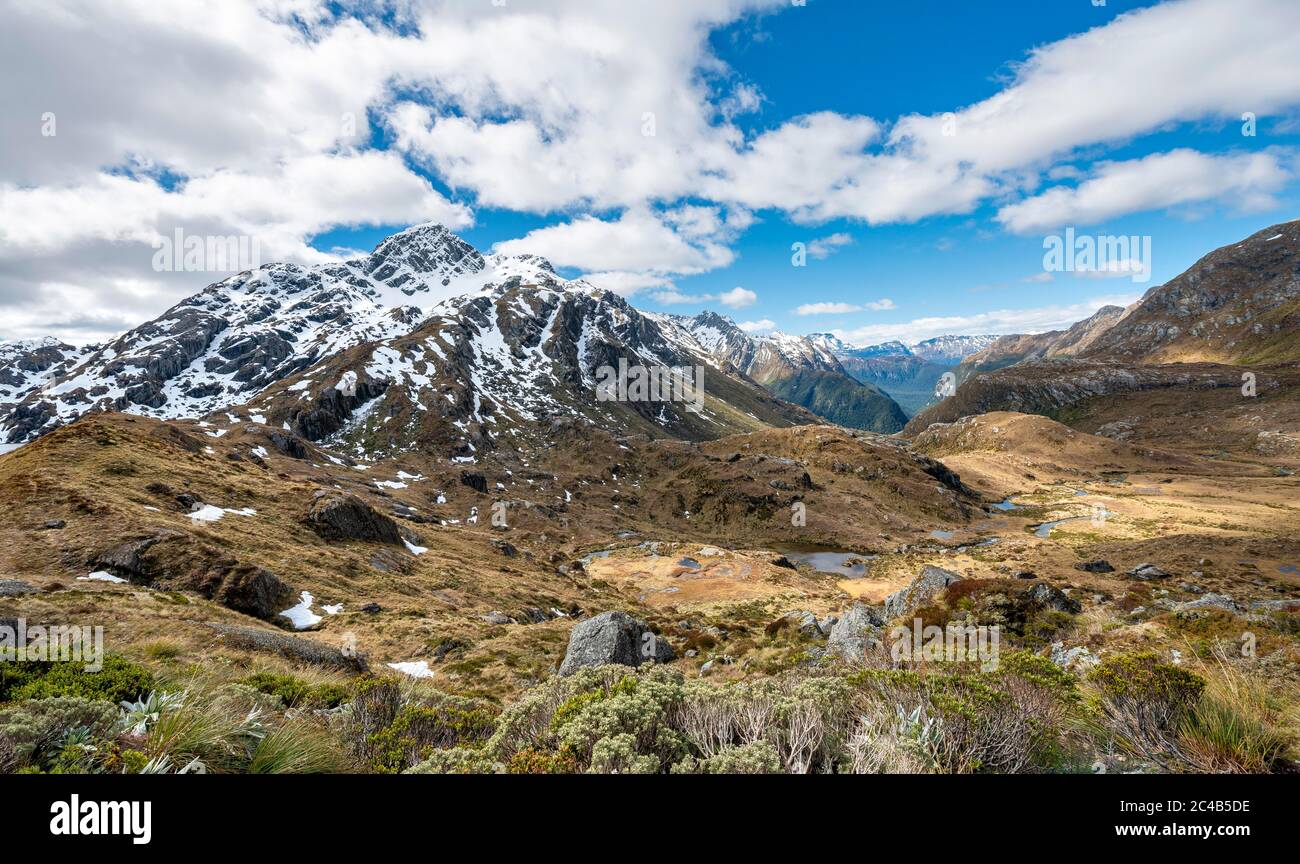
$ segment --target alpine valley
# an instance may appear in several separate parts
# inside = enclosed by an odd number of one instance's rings
[[[1300,620],[1300,222],[1287,222],[1212,253],[1129,308],[1107,307],[1065,331],[851,347],[830,334],[753,336],[717,313],[687,317],[641,311],[620,295],[560,276],[542,257],[484,255],[439,225],[418,225],[384,240],[370,255],[321,267],[274,263],[221,280],[107,344],[80,348],[49,339],[0,346],[0,628],[102,622],[107,667],[96,675],[44,663],[0,664],[0,770],[242,771],[287,764],[302,770],[452,772],[1294,771]],[[602,369],[703,370],[701,399],[598,399]],[[914,625],[998,633],[998,656],[927,665],[908,635]],[[1213,734],[1215,718],[1232,709],[1252,724],[1248,743]],[[941,400],[934,386],[948,372],[960,386]],[[248,717],[264,718],[276,732],[251,734]],[[210,731],[181,736],[178,717]]]

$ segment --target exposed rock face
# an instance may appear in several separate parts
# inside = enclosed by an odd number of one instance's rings
[[[273,263],[230,277],[177,304],[166,313],[103,346],[84,353],[69,352],[67,345],[29,351],[18,362],[29,366],[52,363],[37,387],[0,388],[22,396],[6,411],[8,397],[0,397],[0,440],[25,441],[92,410],[119,410],[165,418],[200,416],[246,402],[265,387],[349,347],[410,332],[455,279],[465,279],[467,291],[500,277],[501,270],[533,272],[539,266],[511,258],[485,259],[441,226],[423,224],[388,238],[370,255],[345,263],[310,267]],[[4,354],[0,350],[0,381],[6,380]]]
[[[962,580],[961,575],[933,566],[926,566],[918,577],[906,588],[902,589],[886,598],[884,608],[884,619],[889,620],[911,614],[934,598],[939,592],[954,583]]]
[[[1211,252],[1178,277],[1147,292],[1139,304],[1091,344],[1086,356],[1116,358],[1145,364],[1178,362],[1193,359],[1225,363],[1281,363],[1300,360],[1300,341],[1294,337],[1300,322],[1296,301],[1300,298],[1300,221],[1292,221],[1264,229],[1241,242]]]
[[[262,568],[240,563],[233,563],[226,566],[215,566],[195,580],[195,589],[209,598],[236,611],[266,620],[275,620],[279,613],[290,604],[295,592],[274,574]]]
[[[931,424],[994,411],[1048,414],[1092,397],[1169,388],[1203,389],[1241,386],[1241,369],[1216,364],[1280,364],[1300,360],[1300,341],[1293,337],[1300,324],[1300,220],[1270,227],[1238,243],[1214,251],[1176,279],[1148,291],[1141,301],[1125,311],[1109,306],[1064,332],[1002,338],[986,351],[969,358],[957,371],[961,385],[954,395],[912,419],[907,431],[917,433]],[[1259,375],[1258,392],[1278,387],[1278,382]]]
[[[1104,560],[1098,560],[1094,561],[1080,563],[1075,565],[1075,569],[1085,572],[1094,573],[1109,573],[1114,572],[1114,567],[1108,562]]]
[[[64,373],[86,355],[90,349],[78,348],[51,338],[0,343],[0,417],[21,402],[28,396]]]
[[[1207,364],[1182,364],[1170,366],[1134,366],[1111,360],[1059,358],[1015,365],[992,372],[977,374],[961,384],[954,395],[920,413],[909,422],[905,433],[919,434],[934,423],[952,423],[964,417],[1000,411],[1050,415],[1059,410],[1091,398],[1126,393],[1168,389],[1210,390],[1222,388],[1238,389],[1242,386],[1241,369]],[[1260,375],[1257,382],[1261,393],[1281,386],[1274,376]]]
[[[291,587],[270,571],[244,563],[185,534],[177,532],[164,532],[151,537],[126,541],[92,557],[91,565],[111,572],[138,584],[156,585],[165,589],[194,591],[237,612],[266,620],[274,620],[295,594]]]
[[[1126,309],[1116,306],[1104,306],[1092,316],[1071,326],[1068,330],[1029,335],[1011,335],[1001,337],[981,351],[965,358],[955,372],[960,383],[977,373],[991,371],[1027,361],[1077,356],[1086,351],[1099,337],[1123,318]]]
[[[881,642],[881,629],[886,621],[880,610],[861,603],[856,603],[831,626],[828,646],[831,653],[835,654],[848,661],[859,661],[864,658],[869,647]]]
[[[937,337],[917,343],[910,350],[913,355],[932,362],[949,363],[957,363],[988,347],[1001,337],[991,335],[948,335]]]
[[[153,537],[127,541],[114,546],[91,559],[91,565],[95,566],[134,581],[148,580],[151,576],[144,563],[142,556],[153,546],[170,536],[174,536],[170,531]]]
[[[162,418],[200,417],[239,408],[312,442],[344,437],[367,452],[427,442],[434,427],[456,442],[452,456],[471,459],[491,445],[494,431],[569,419],[597,423],[618,432],[701,441],[756,428],[816,423],[816,415],[779,400],[743,371],[701,344],[683,318],[643,313],[612,292],[559,277],[547,262],[533,256],[483,256],[439,226],[418,226],[388,238],[371,255],[344,263],[315,267],[273,263],[218,282],[110,343],[15,384],[9,398],[0,398],[0,441],[25,442],[91,411],[116,410]],[[789,344],[763,343],[772,363],[822,376],[807,388],[830,419],[849,423],[858,406],[885,417],[898,409],[888,397],[847,377],[832,356],[796,339]],[[631,367],[707,369],[702,386],[709,397],[735,409],[710,415],[687,410],[684,400],[633,399],[596,404],[597,370],[618,367],[621,359]],[[868,427],[892,432],[903,423],[900,413],[882,426],[872,421]],[[43,349],[53,362],[66,347]],[[380,421],[402,420],[381,431]],[[298,457],[291,442],[283,451]]]
[[[561,675],[569,676],[581,668],[615,664],[635,667],[650,661],[665,663],[674,659],[674,653],[667,641],[655,635],[645,624],[622,612],[612,611],[595,616],[576,625],[571,633],[567,651],[559,671]]]
[[[315,499],[305,521],[323,539],[334,541],[361,540],[403,545],[403,537],[397,523],[389,517],[380,513],[363,501],[351,495],[329,495]]]

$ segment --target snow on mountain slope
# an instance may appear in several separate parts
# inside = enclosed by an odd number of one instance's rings
[[[898,431],[906,421],[906,414],[889,396],[877,388],[857,380],[847,372],[836,355],[835,346],[844,344],[828,334],[798,337],[778,332],[767,336],[750,336],[729,319],[711,312],[706,312],[692,318],[668,316],[681,329],[689,333],[702,348],[716,358],[739,370],[780,397],[841,425],[887,433]]]
[[[485,286],[513,278],[524,280],[556,279],[548,262],[536,257],[483,256],[440,225],[419,225],[384,240],[371,255],[344,263],[310,267],[288,264],[271,264],[227,278],[182,301],[159,317],[82,356],[70,369],[53,368],[51,374],[21,394],[7,410],[0,409],[0,440],[20,443],[93,410],[118,410],[164,418],[200,416],[244,402],[266,387],[330,355],[365,342],[387,339],[412,331],[439,302],[450,297],[479,292]]]
[[[47,337],[42,339],[0,343],[0,411],[17,404],[33,392],[38,390],[79,362],[91,350],[65,344],[56,339]]]
[[[923,359],[938,362],[958,363],[965,358],[990,346],[1000,337],[995,335],[959,336],[945,335],[911,345],[910,352]]]
[[[616,295],[558,276],[548,262],[535,256],[484,256],[440,225],[419,225],[383,240],[369,256],[326,265],[271,264],[224,279],[187,298],[156,319],[94,349],[43,348],[39,363],[24,351],[25,363],[40,370],[13,376],[11,401],[0,406],[0,442],[25,442],[91,411],[125,411],[159,418],[210,417],[244,405],[251,417],[272,416],[260,394],[275,395],[285,421],[313,441],[359,428],[372,417],[429,412],[451,423],[469,447],[487,440],[486,429],[568,416],[616,429],[697,440],[766,426],[816,422],[815,416],[772,398],[772,392],[837,423],[888,432],[901,428],[902,414],[885,394],[852,380],[825,343],[781,334],[752,338],[725,317],[706,312],[693,318],[640,312]],[[670,400],[620,406],[596,400],[596,371],[621,360],[634,367],[709,367],[705,388],[710,400],[697,414]],[[416,433],[379,437],[411,441],[440,436],[419,422]],[[286,395],[280,384],[301,388]],[[406,395],[389,391],[400,382]]]
[[[507,445],[522,451],[546,446],[548,436],[569,425],[594,425],[616,434],[703,440],[755,429],[818,422],[815,416],[783,402],[703,350],[693,336],[670,317],[640,312],[619,295],[546,275],[532,283],[515,276],[475,294],[449,298],[433,308],[425,321],[413,332],[341,352],[276,385],[251,402],[248,409],[309,439],[328,442],[362,458],[409,449],[444,450],[450,458],[472,463],[484,453]],[[692,369],[703,366],[704,397],[700,403],[670,398],[600,400],[595,393],[601,367],[618,368],[621,360],[627,367]]]

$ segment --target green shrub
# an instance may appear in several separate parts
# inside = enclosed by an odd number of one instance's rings
[[[31,661],[0,663],[0,702],[50,698],[63,696],[114,702],[136,699],[154,687],[154,677],[147,669],[115,655],[104,657],[102,670],[89,673],[81,661],[53,662]]]
[[[382,773],[398,773],[428,758],[433,751],[452,748],[464,744],[479,744],[491,736],[494,726],[494,715],[470,700],[448,696],[442,704],[432,705],[409,704],[402,707],[387,727],[369,736],[368,742],[374,769]]]
[[[118,712],[112,704],[75,697],[55,697],[19,703],[0,709],[0,772],[11,772],[26,767],[34,767],[38,770],[51,765],[68,743],[85,744],[112,737],[117,728]],[[69,741],[70,732],[76,737]]]
[[[1180,725],[1199,701],[1205,688],[1205,680],[1182,668],[1163,662],[1154,653],[1144,652],[1107,657],[1089,673],[1088,679],[1098,690],[1100,707],[1109,727],[1120,741],[1134,752],[1173,770],[1186,763],[1177,740]]]
[[[780,755],[772,744],[766,741],[757,741],[751,743],[726,748],[701,763],[702,773],[715,774],[783,774],[783,766]]]
[[[1152,652],[1109,656],[1089,673],[1088,679],[1098,686],[1108,700],[1137,700],[1167,704],[1171,713],[1183,711],[1195,704],[1205,687],[1205,680],[1178,666],[1163,662]]]
[[[486,774],[495,773],[496,766],[480,749],[472,748],[459,747],[432,751],[425,760],[403,772],[410,774]]]
[[[511,774],[542,775],[576,773],[576,764],[567,753],[551,753],[541,752],[530,748],[522,750],[515,754],[506,765],[506,773]]]
[[[278,674],[267,672],[260,672],[241,680],[241,683],[265,694],[279,697],[287,708],[303,707],[314,708],[334,708],[347,701],[350,695],[350,689],[346,684],[330,683],[312,684],[289,674]]]

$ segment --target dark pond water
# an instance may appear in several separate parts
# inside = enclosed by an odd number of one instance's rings
[[[806,564],[816,571],[834,574],[853,579],[864,578],[869,571],[869,563],[875,556],[817,546],[783,546],[775,549],[796,564]]]

